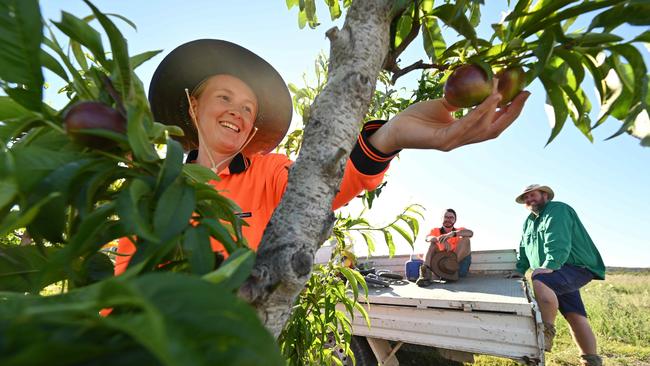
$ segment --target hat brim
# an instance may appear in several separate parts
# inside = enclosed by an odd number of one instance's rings
[[[245,82],[255,93],[258,103],[258,113],[255,123],[258,131],[243,152],[247,155],[270,152],[282,141],[290,125],[292,110],[292,103],[288,88],[278,72],[262,58],[245,48],[227,41],[212,39],[202,39],[186,43],[178,47],[163,59],[153,75],[149,90],[149,100],[155,120],[162,123],[181,127],[186,135],[177,138],[187,150],[198,147],[198,135],[189,114],[189,107],[185,93],[186,87],[190,92],[200,83],[211,76],[223,74],[234,76]]]
[[[441,268],[441,261],[445,259],[454,259],[458,264],[457,256],[455,252],[449,251],[440,251],[435,253],[432,257],[430,261],[430,267],[434,274],[441,278],[446,280],[455,281],[459,279],[459,271],[457,270],[452,273],[447,272]]]
[[[552,189],[550,187],[546,186],[538,186],[540,187],[535,187],[531,189],[526,190],[518,196],[516,197],[515,201],[520,204],[524,204],[524,195],[530,192],[537,190],[548,193],[548,199],[551,200],[554,198],[554,193]]]

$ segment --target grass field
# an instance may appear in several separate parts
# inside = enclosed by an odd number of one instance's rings
[[[593,281],[582,290],[582,294],[593,330],[597,337],[599,351],[604,360],[604,364],[610,366],[650,366],[650,271],[628,272],[617,271],[612,273],[608,273],[606,281]],[[567,322],[559,315],[556,324],[558,332],[552,352],[546,354],[548,366],[559,366],[578,365],[578,351],[571,338]],[[491,366],[513,366],[518,364],[512,361],[486,356],[477,356],[474,365]]]

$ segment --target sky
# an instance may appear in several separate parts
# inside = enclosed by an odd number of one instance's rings
[[[594,143],[589,142],[568,120],[562,132],[550,145],[545,146],[551,131],[545,111],[545,93],[538,80],[527,88],[532,94],[518,120],[496,140],[459,148],[450,152],[427,150],[405,150],[392,163],[387,175],[388,183],[368,216],[370,221],[379,225],[389,222],[409,204],[418,203],[426,209],[414,250],[405,242],[398,242],[397,253],[423,253],[428,245],[423,240],[432,227],[440,226],[444,209],[453,207],[458,213],[457,225],[473,230],[472,250],[513,249],[518,247],[523,223],[528,214],[524,206],[515,203],[514,198],[530,183],[548,184],[555,192],[555,200],[567,203],[575,209],[608,266],[650,267],[650,241],[646,225],[650,224],[650,148],[642,148],[637,139],[626,135],[603,141],[620,127],[619,121],[611,119],[593,131]],[[318,14],[322,24],[315,29],[298,29],[297,8],[288,10],[284,0],[259,0],[239,1],[104,0],[93,2],[103,12],[121,14],[137,24],[137,31],[113,18],[127,39],[131,55],[162,48],[162,53],[138,68],[137,73],[147,87],[158,62],[175,47],[191,40],[203,38],[216,38],[238,43],[263,57],[278,70],[286,82],[303,86],[303,75],[312,76],[316,56],[322,52],[329,54],[329,43],[324,34],[333,25],[342,26],[344,18],[331,22],[327,11],[318,0]],[[63,10],[81,17],[92,13],[82,1],[41,0],[42,15],[46,19],[59,21]],[[508,8],[506,1],[491,1],[482,8],[483,20],[477,31],[481,37],[489,38],[490,24],[498,21]],[[402,57],[403,66],[425,57],[420,40],[416,40]],[[65,100],[54,92],[60,80],[46,74],[46,81],[52,85],[46,92],[46,101],[60,108]],[[410,89],[416,88],[415,75],[401,78],[395,87]],[[622,27],[613,32],[627,38],[648,29]],[[598,108],[592,85],[582,84],[594,104],[592,120],[596,119]],[[445,29],[443,33],[450,44],[456,35],[453,30]],[[351,212],[357,212],[361,207],[358,202],[346,207]],[[378,243],[376,254],[387,254],[386,248]],[[643,50],[646,64],[650,65],[647,48]],[[364,254],[362,241],[354,249]],[[582,26],[580,20],[574,27]]]

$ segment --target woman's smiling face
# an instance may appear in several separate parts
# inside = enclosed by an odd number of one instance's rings
[[[204,136],[202,143],[207,144],[206,148],[216,153],[227,155],[234,154],[242,148],[250,134],[255,122],[258,110],[257,98],[248,85],[234,76],[222,74],[211,77],[202,84],[196,93],[197,95],[192,97],[192,106],[200,129],[199,133]]]

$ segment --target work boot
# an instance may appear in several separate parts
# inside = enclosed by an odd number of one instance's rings
[[[582,366],[601,366],[603,365],[602,358],[599,356],[594,354],[591,354],[587,355],[581,355],[580,358],[580,362]]]
[[[419,269],[419,273],[420,273],[419,277],[416,281],[416,284],[420,287],[424,287],[428,286],[432,284],[432,276],[433,274],[428,266],[424,264],[422,264]]]
[[[556,330],[554,325],[550,323],[545,322],[543,323],[544,327],[544,347],[545,351],[550,352],[552,348],[553,344],[553,341],[556,334]]]

